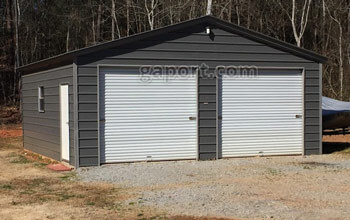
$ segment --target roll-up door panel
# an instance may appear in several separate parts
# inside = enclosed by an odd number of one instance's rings
[[[137,69],[104,69],[100,71],[100,129],[101,163],[160,160],[189,159],[197,159],[197,120],[191,120],[197,116],[197,90],[195,74],[185,75],[181,75],[171,78],[163,77],[152,77],[151,80],[142,81]]]
[[[303,80],[301,70],[295,70],[295,73],[285,74],[278,73],[275,69],[272,73],[265,72],[254,77],[232,76],[226,75],[222,76],[222,87],[221,92],[222,96],[221,107],[222,111],[221,136],[222,157],[234,157],[245,156],[268,155],[302,154],[303,150]]]

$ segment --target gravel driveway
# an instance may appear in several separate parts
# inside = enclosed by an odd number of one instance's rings
[[[78,176],[84,181],[90,182],[103,181],[114,183],[121,187],[127,188],[138,196],[127,202],[143,205],[152,206],[172,214],[258,219],[264,218],[287,219],[350,219],[350,158],[338,155],[306,156],[299,156],[228,159],[215,161],[184,161],[137,163],[108,165],[97,167],[78,169]]]

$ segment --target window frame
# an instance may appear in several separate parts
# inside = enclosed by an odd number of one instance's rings
[[[44,113],[45,111],[45,101],[44,86],[39,86],[38,89],[38,112],[40,113]]]

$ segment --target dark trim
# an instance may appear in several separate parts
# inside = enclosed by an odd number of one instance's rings
[[[217,108],[212,106],[208,107],[204,107],[213,104],[217,105],[217,97],[218,99],[217,90],[217,76],[213,77],[210,75],[214,72],[210,71],[207,76],[203,74],[198,74],[197,78],[198,82],[197,87],[197,127],[198,149],[198,160],[209,160],[218,159],[218,153],[217,149],[218,147],[217,143],[218,141],[217,128],[218,130],[217,121]],[[204,120],[214,121],[210,128],[203,128],[202,124]],[[215,100],[210,100],[212,96],[215,96]],[[204,84],[202,81],[204,78],[206,81]],[[214,141],[210,140],[213,138],[216,140]]]
[[[232,33],[241,35],[252,40],[263,43],[275,48],[319,63],[323,63],[327,61],[327,58],[313,52],[279,40],[268,36],[219,19],[212,16],[204,16],[195,19],[167,26],[150,31],[139,33],[128,37],[124,37],[116,40],[76,50],[28,64],[17,68],[17,70],[22,72],[23,75],[48,69],[73,63],[73,61],[76,57],[98,52],[107,49],[142,40],[143,39],[159,35],[164,34],[184,28],[196,25],[202,25],[203,27],[210,26],[222,28]]]
[[[78,70],[76,58],[73,61],[73,93],[74,113],[73,118],[74,116],[74,126],[73,124],[74,130],[74,144],[75,162],[75,168],[79,168],[80,164],[79,149],[79,132],[78,125],[79,127],[78,120]]]

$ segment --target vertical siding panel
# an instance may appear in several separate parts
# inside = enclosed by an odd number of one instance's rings
[[[216,150],[217,127],[217,123],[212,124],[211,126],[203,125],[201,122],[204,120],[212,120],[216,121],[216,96],[217,98],[216,91],[216,77],[213,78],[214,74],[209,74],[207,75],[200,72],[198,74],[198,119],[198,139],[199,141],[198,146],[199,160],[204,160],[215,159],[217,154]]]
[[[322,137],[322,130],[321,123],[322,119],[321,100],[322,95],[321,88],[320,84],[321,80],[319,73],[320,72],[319,65],[315,63],[317,66],[311,70],[311,68],[306,68],[305,73],[305,98],[304,102],[305,110],[304,141],[304,154],[306,155],[315,154],[316,152],[321,153]],[[316,90],[313,82],[315,78],[318,80],[319,84],[316,88]],[[317,124],[311,122],[314,117],[319,119]],[[314,71],[318,73],[317,75],[314,75]],[[318,126],[318,129],[313,129]]]
[[[97,102],[96,98],[92,98],[98,96],[97,73],[97,66],[87,67],[83,67],[77,66],[77,98],[78,102],[77,109],[78,124],[77,122],[78,138],[78,143],[79,166],[95,166],[99,165],[98,150],[98,137],[90,137],[90,133],[93,131],[98,132],[98,119],[94,115],[98,113],[98,109]],[[87,99],[92,103],[85,103]],[[90,78],[88,82],[84,79]],[[90,80],[91,78],[95,78],[95,80]]]

